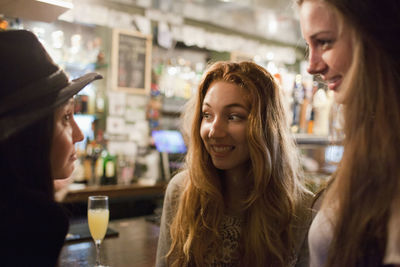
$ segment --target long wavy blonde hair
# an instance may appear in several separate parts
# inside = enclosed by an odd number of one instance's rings
[[[292,255],[294,246],[292,228],[293,217],[298,204],[302,198],[304,190],[298,179],[301,173],[298,167],[297,151],[289,134],[279,89],[272,76],[265,69],[251,62],[232,63],[226,62],[217,62],[211,66],[205,74],[194,99],[192,109],[185,112],[190,115],[191,127],[187,137],[188,143],[188,150],[186,158],[186,167],[188,175],[170,231],[172,242],[167,258],[170,266],[204,266],[205,255],[212,255],[220,243],[220,236],[218,229],[224,210],[224,198],[221,180],[221,171],[215,168],[200,136],[200,127],[202,119],[201,111],[204,98],[209,87],[215,81],[223,81],[236,84],[243,89],[251,106],[248,122],[247,136],[250,153],[250,166],[247,176],[252,182],[245,201],[245,219],[242,231],[241,260],[240,265],[245,266],[286,266]]]
[[[387,225],[395,195],[400,193],[399,187],[400,171],[400,44],[398,37],[400,30],[400,2],[388,0],[379,1],[371,0],[358,1],[344,0],[322,0],[329,4],[338,14],[342,24],[346,26],[346,30],[352,30],[354,38],[353,62],[341,88],[345,92],[344,117],[345,122],[344,131],[345,136],[344,153],[339,168],[326,194],[322,208],[333,208],[335,212],[333,237],[326,266],[382,266],[387,238]],[[320,0],[304,0],[308,1],[322,1]]]

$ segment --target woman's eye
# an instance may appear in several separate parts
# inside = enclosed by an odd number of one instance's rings
[[[243,116],[236,114],[232,114],[228,116],[228,119],[234,121],[239,121],[243,120]]]
[[[317,42],[320,47],[324,50],[328,49],[331,46],[332,42],[333,41],[329,40],[321,39],[322,40],[318,40]]]
[[[202,116],[204,119],[208,119],[212,117],[211,116],[209,113],[205,112],[204,113],[203,111]]]
[[[64,117],[64,121],[69,121],[71,119],[72,115],[69,113],[67,114],[65,114]]]

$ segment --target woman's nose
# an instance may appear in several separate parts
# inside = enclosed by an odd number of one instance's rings
[[[218,118],[214,120],[210,127],[209,134],[209,138],[220,138],[225,136],[226,134],[225,126],[223,122],[219,119]]]
[[[318,74],[323,74],[327,68],[327,65],[322,58],[320,52],[316,51],[315,50],[310,48],[309,53],[309,66],[308,64],[307,70],[309,73],[313,75]]]
[[[80,128],[74,120],[73,125],[73,131],[72,135],[73,139],[73,143],[79,142],[83,140],[84,139],[84,135]]]

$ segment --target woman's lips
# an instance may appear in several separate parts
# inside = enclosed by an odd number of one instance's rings
[[[71,161],[73,161],[77,160],[77,155],[75,152],[70,158]]]
[[[331,79],[327,80],[326,81],[328,88],[334,91],[338,91],[338,88],[342,81],[342,80],[341,76],[336,76]]]
[[[234,148],[234,146],[226,145],[210,145],[211,151],[217,156],[223,156],[227,154],[233,150]]]

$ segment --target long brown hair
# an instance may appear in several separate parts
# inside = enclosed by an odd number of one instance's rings
[[[352,66],[343,84],[345,93],[344,117],[345,123],[344,129],[345,139],[343,157],[335,177],[324,199],[323,208],[334,207],[334,234],[328,257],[327,266],[378,266],[382,264],[387,238],[387,225],[394,196],[399,193],[400,166],[398,162],[400,155],[400,45],[398,37],[400,30],[400,2],[387,0],[380,1],[368,0],[361,1],[349,0],[323,0],[337,11],[347,28],[354,30],[354,46]]]
[[[191,110],[187,110],[186,114],[190,114],[191,123],[187,138],[189,142],[186,160],[187,177],[184,190],[181,196],[176,214],[170,228],[172,243],[168,256],[169,265],[176,266],[204,266],[205,255],[212,255],[219,244],[220,236],[218,230],[218,226],[224,213],[224,199],[221,181],[221,172],[214,167],[200,136],[201,114],[203,100],[210,85],[215,81],[223,81],[236,84],[245,92],[247,100],[251,103],[251,110],[248,119],[248,127],[247,131],[250,154],[250,166],[247,177],[252,182],[245,203],[245,217],[242,231],[241,260],[240,264],[244,266],[287,266],[289,260],[292,256],[294,245],[291,225],[297,205],[303,197],[304,190],[298,181],[299,172],[296,151],[293,142],[288,136],[288,129],[281,100],[279,89],[272,76],[265,69],[251,62],[232,63],[226,62],[217,62],[211,66],[205,74],[194,99],[194,105]]]

